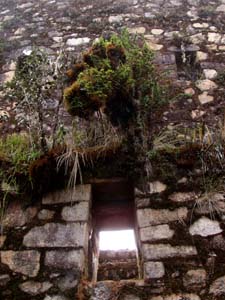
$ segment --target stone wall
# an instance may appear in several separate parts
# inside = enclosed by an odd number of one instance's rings
[[[0,238],[0,295],[1,299],[43,299],[47,300],[54,299],[74,299],[80,279],[87,275],[88,240],[89,234],[89,224],[91,201],[91,189],[90,185],[78,186],[75,192],[65,191],[48,195],[42,199],[42,203],[28,208],[23,208],[23,202],[11,202],[3,219],[2,226],[3,235]]]
[[[143,192],[135,188],[136,219],[138,248],[139,252],[140,274],[135,270],[136,278],[129,280],[93,282],[90,276],[92,266],[91,255],[92,249],[88,249],[92,230],[91,225],[91,185],[77,186],[75,192],[69,191],[54,192],[42,198],[42,202],[24,209],[22,202],[11,202],[5,214],[2,224],[3,234],[0,239],[1,254],[0,269],[0,295],[4,300],[20,299],[47,300],[94,299],[149,300],[221,300],[225,298],[225,258],[224,217],[225,205],[223,194],[215,193],[203,197],[195,190],[185,187],[184,183],[188,179],[182,178],[175,192],[169,185],[159,181],[151,182],[148,191]],[[113,273],[113,258],[108,260],[112,267],[107,267],[107,258],[115,254],[101,253],[100,264],[103,262],[100,278],[107,268]],[[120,261],[120,266],[126,262],[122,254],[116,260],[116,264]],[[127,259],[127,264],[133,264],[133,253]],[[103,278],[107,280],[105,272]]]

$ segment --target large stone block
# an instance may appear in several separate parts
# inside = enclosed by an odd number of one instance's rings
[[[221,229],[218,221],[214,221],[209,219],[210,218],[202,217],[193,224],[190,227],[189,231],[191,235],[199,235],[205,237],[213,235],[215,235],[222,232],[223,230]]]
[[[183,279],[183,283],[186,289],[190,291],[194,291],[199,290],[206,286],[207,273],[206,272],[204,269],[196,269],[194,270],[189,270],[185,275]]]
[[[143,257],[145,261],[148,260],[158,260],[171,258],[176,257],[184,258],[193,256],[197,255],[197,251],[195,247],[193,246],[172,246],[169,244],[156,244],[152,245],[148,244],[143,244],[142,249],[143,253]]]
[[[161,278],[165,275],[165,271],[164,264],[161,262],[147,262],[145,263],[144,264],[144,279],[157,279]]]
[[[74,223],[66,224],[67,225],[56,223],[48,223],[43,226],[35,227],[28,232],[24,237],[23,244],[28,247],[68,247],[87,247],[88,237],[88,229],[87,224]]]
[[[44,204],[49,204],[49,205],[53,204],[68,203],[84,201],[90,201],[91,199],[91,185],[87,184],[85,185],[77,185],[75,189],[70,189],[59,191],[54,192],[47,195],[43,197],[42,202]]]
[[[46,266],[55,268],[60,269],[78,270],[83,271],[84,269],[85,258],[83,250],[75,250],[67,251],[59,250],[56,250],[52,251],[47,251],[46,253],[45,260],[45,264]]]
[[[24,292],[28,294],[33,296],[41,294],[49,290],[49,289],[54,285],[49,282],[45,282],[27,281],[19,285],[20,289]]]
[[[6,265],[13,271],[30,277],[34,277],[38,274],[40,266],[40,252],[33,250],[17,251],[13,251],[9,250],[11,251],[2,251],[1,254],[1,262]]]
[[[151,242],[154,241],[165,239],[170,239],[172,238],[174,234],[174,230],[171,230],[168,225],[160,225],[156,226],[152,226],[146,227],[140,229],[140,238],[142,242],[151,241]]]
[[[63,220],[68,221],[85,221],[87,222],[89,218],[89,203],[87,202],[80,202],[72,206],[67,206],[63,208],[62,212],[62,216]]]
[[[148,208],[144,209],[138,209],[137,212],[137,219],[139,227],[146,227],[152,225],[158,225],[180,220],[186,220],[187,218],[188,212],[187,208],[183,207],[172,211],[168,209],[152,209]]]

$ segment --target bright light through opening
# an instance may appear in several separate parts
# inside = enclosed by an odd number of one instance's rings
[[[100,232],[99,249],[102,250],[112,250],[116,251],[121,250],[127,250],[131,251],[132,250],[136,250],[135,236],[133,230],[122,230],[118,231],[102,231]]]

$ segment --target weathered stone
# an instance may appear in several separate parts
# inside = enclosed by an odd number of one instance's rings
[[[47,282],[45,282],[28,281],[19,285],[20,289],[24,292],[28,294],[33,296],[38,295],[47,291],[53,286],[51,283],[46,281]]]
[[[146,227],[150,225],[158,225],[167,223],[180,220],[186,220],[188,213],[188,211],[186,207],[181,207],[181,208],[171,211],[167,209],[147,209],[149,208],[143,209],[138,209],[137,212],[137,218],[139,227]]]
[[[195,34],[191,36],[190,37],[191,42],[194,44],[199,44],[203,42],[204,42],[205,38],[205,37],[202,33],[199,33]]]
[[[208,54],[204,52],[200,51],[197,51],[196,55],[197,61],[202,61],[207,59],[208,58]]]
[[[162,262],[147,262],[145,263],[144,264],[144,279],[157,279],[162,278],[165,274],[165,270],[164,266]]]
[[[194,23],[193,26],[195,28],[200,28],[200,29],[204,28],[208,28],[210,26],[208,25],[210,24],[206,23],[202,22],[204,23]]]
[[[151,32],[153,35],[161,35],[164,31],[165,30],[159,29],[152,29]]]
[[[6,236],[4,236],[0,235],[0,248],[2,248],[6,239]]]
[[[57,285],[62,292],[75,288],[78,284],[78,280],[77,276],[75,276],[74,272],[71,272],[69,273],[64,276],[57,279]]]
[[[190,226],[189,231],[191,235],[199,235],[204,237],[214,235],[222,232],[222,229],[221,229],[218,221],[214,221],[209,219],[205,217],[202,217],[193,224]]]
[[[90,38],[86,37],[81,37],[83,38],[71,38],[67,40],[66,45],[71,46],[78,46],[82,45],[87,44],[90,42]]]
[[[26,209],[26,210],[22,208],[22,204],[19,202],[11,202],[4,215],[2,222],[3,227],[9,228],[14,227],[21,227],[28,223],[36,216],[37,212],[37,208],[35,207],[30,207]]]
[[[223,251],[225,251],[225,239],[222,235],[218,235],[214,237],[213,238],[211,242],[211,245],[213,249]]]
[[[151,41],[146,41],[146,43],[149,49],[154,51],[158,51],[162,49],[163,47],[163,45],[155,43]]]
[[[11,251],[2,251],[1,254],[1,262],[6,265],[13,271],[30,277],[34,277],[38,274],[40,266],[40,254],[38,251],[32,250],[17,251],[13,251],[9,250]]]
[[[42,209],[38,214],[38,218],[41,220],[49,220],[53,218],[55,213],[55,211],[50,210],[46,209]]]
[[[84,259],[85,259],[83,250],[77,250],[65,251],[59,250],[55,250],[53,251],[48,251],[46,252],[45,263],[46,266],[53,267],[59,269],[69,269],[80,270],[82,271],[84,267]]]
[[[149,299],[152,300],[201,300],[199,296],[195,294],[189,294],[183,293],[181,294],[174,294],[163,296],[155,296]]]
[[[223,4],[219,6],[216,8],[217,13],[218,12],[225,12],[225,5]]]
[[[84,201],[90,201],[91,197],[91,185],[87,185],[77,185],[75,190],[72,189],[68,190],[56,191],[58,192],[51,193],[42,198],[42,203],[45,204],[51,204],[68,203]]]
[[[57,223],[48,223],[43,226],[35,227],[30,230],[24,237],[23,244],[28,247],[86,247],[87,243],[87,237],[88,233],[86,224],[81,224],[77,223],[67,224],[66,225]]]
[[[169,244],[153,244],[155,245],[144,244],[142,248],[143,252],[143,256],[145,261],[148,260],[157,260],[169,258],[178,257],[184,258],[197,255],[197,251],[195,247],[193,246],[172,246]]]
[[[196,193],[194,192],[176,192],[178,193],[173,193],[173,194],[169,196],[169,200],[171,200],[173,202],[181,203],[185,202],[194,201],[197,197]]]
[[[220,296],[225,295],[225,276],[223,276],[218,278],[211,284],[210,288],[209,293],[214,295],[215,296]]]
[[[211,42],[216,43],[216,44],[220,43],[222,35],[221,37],[221,34],[213,32],[209,32],[208,35],[208,41]]]
[[[15,71],[10,71],[8,72],[7,72],[1,75],[1,79],[2,83],[10,82],[13,78],[15,74]]]
[[[191,291],[194,291],[199,290],[205,287],[206,285],[207,274],[205,270],[203,269],[197,269],[195,270],[190,270],[184,275],[183,282],[185,288]]]
[[[204,92],[198,96],[199,101],[202,105],[207,104],[213,101],[214,101],[214,97],[207,94],[209,93],[206,92]]]
[[[185,94],[191,95],[189,96],[193,96],[195,93],[194,89],[192,88],[187,88],[186,90],[185,88],[185,92],[184,90]]]
[[[7,274],[4,274],[0,275],[0,287],[6,286],[7,284],[10,280],[10,276]]]
[[[159,181],[153,181],[155,182],[150,182],[149,185],[150,192],[151,194],[156,193],[160,193],[166,190],[167,189],[167,185],[166,185],[163,183]]]
[[[128,28],[128,32],[132,34],[144,34],[146,30],[145,27],[136,27],[134,28]]]
[[[78,202],[80,203],[73,205],[75,206],[67,206],[63,208],[62,213],[62,219],[66,221],[85,221],[87,222],[89,218],[89,203],[87,202]]]
[[[193,110],[191,113],[192,120],[193,119],[197,119],[201,117],[205,114],[205,111],[199,110]]]
[[[91,296],[90,300],[100,300],[98,299],[110,300],[112,299],[113,293],[112,287],[110,283],[105,281],[103,282],[97,282],[97,283],[93,288],[92,296]]]
[[[196,87],[202,91],[202,92],[205,91],[213,90],[217,88],[217,85],[212,81],[208,79],[203,79],[205,80],[198,80],[196,83]]]
[[[206,79],[215,79],[216,78],[218,74],[216,70],[212,69],[204,69],[203,72]]]
[[[171,230],[168,225],[159,225],[157,226],[153,226],[142,228],[140,230],[140,238],[142,242],[151,241],[156,241],[164,239],[170,239],[172,238],[174,234],[174,230]]]
[[[123,21],[123,16],[119,15],[115,16],[109,16],[108,20],[110,24],[111,23],[119,23]]]

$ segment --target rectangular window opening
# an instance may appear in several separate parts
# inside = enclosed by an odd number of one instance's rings
[[[96,281],[113,280],[115,281],[131,279],[138,279],[140,271],[139,265],[136,229],[134,197],[134,189],[132,183],[122,180],[113,180],[111,181],[96,183],[92,186],[92,232],[89,244],[89,253],[92,265],[90,276],[94,282]]]

